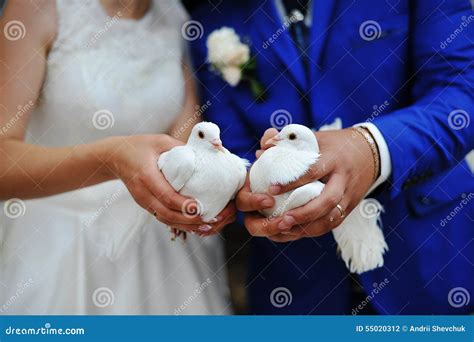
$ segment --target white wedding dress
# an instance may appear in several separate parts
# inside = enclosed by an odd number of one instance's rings
[[[122,182],[117,180],[46,198],[22,201],[14,199],[0,204],[0,262],[0,314],[230,314],[230,302],[221,236],[202,239],[192,234],[185,243],[170,240],[169,229],[135,203]],[[184,91],[181,63],[185,47],[180,31],[186,15],[178,0],[155,0],[146,15],[140,21],[107,16],[98,0],[57,0],[58,34],[47,61],[47,74],[37,107],[30,120],[27,132],[27,142],[48,146],[67,146],[89,142],[109,136],[120,135],[165,133],[179,114],[184,100]]]

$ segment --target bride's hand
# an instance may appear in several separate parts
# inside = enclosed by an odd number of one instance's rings
[[[168,226],[189,232],[203,230],[204,223],[199,216],[186,214],[185,209],[197,204],[194,200],[183,196],[176,192],[167,181],[157,166],[157,161],[161,153],[165,152],[176,146],[184,145],[182,142],[164,134],[157,135],[143,135],[107,138],[104,144],[105,156],[104,160],[107,168],[116,177],[122,180],[137,203],[152,214],[160,221]],[[213,225],[214,230],[220,222],[226,221],[227,217],[221,217],[221,220]]]

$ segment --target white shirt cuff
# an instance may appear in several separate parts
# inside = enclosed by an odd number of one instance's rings
[[[365,128],[370,132],[374,139],[377,145],[380,157],[380,175],[371,187],[368,192],[369,193],[375,189],[381,184],[387,180],[391,173],[392,168],[391,163],[390,153],[386,142],[382,134],[378,128],[372,123],[368,122],[357,124],[353,126],[361,126]]]

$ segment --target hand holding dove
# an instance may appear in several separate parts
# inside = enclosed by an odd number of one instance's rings
[[[182,209],[183,213],[188,216],[200,217],[204,223],[196,228],[201,234],[210,234],[218,232],[220,228],[234,220],[236,212],[222,221],[222,215],[217,216],[235,196],[244,183],[246,176],[248,162],[231,153],[223,147],[218,126],[209,122],[201,122],[194,127],[186,145],[176,147],[160,156],[158,163],[160,169],[173,188],[182,195],[192,198],[196,203],[195,207],[184,203]],[[218,222],[217,226],[211,225]],[[234,208],[231,203],[230,208]],[[188,208],[192,210],[190,214]]]
[[[351,215],[352,209],[356,207],[366,194],[372,183],[373,167],[373,159],[367,143],[349,130],[329,131],[316,133],[317,141],[313,132],[302,125],[288,125],[279,133],[275,130],[268,130],[262,140],[262,148],[267,150],[259,153],[260,157],[253,166],[250,172],[250,187],[253,192],[263,193],[267,192],[275,197],[274,206],[256,208],[270,218],[264,218],[254,213],[246,217],[245,224],[252,235],[266,236],[274,241],[281,242],[293,241],[305,237],[320,236],[332,230],[341,250],[341,255],[352,272],[360,273],[383,265],[383,253],[387,248],[383,235],[376,222],[376,217],[365,220],[358,211]],[[257,196],[248,194],[247,186],[239,193],[239,198]],[[319,145],[323,153],[319,156]],[[277,146],[268,149],[272,144]],[[319,182],[321,178],[326,184]]]

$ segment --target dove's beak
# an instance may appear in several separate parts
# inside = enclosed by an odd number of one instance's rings
[[[270,139],[265,142],[266,145],[277,145],[278,142],[282,140],[282,139],[278,133],[277,135],[276,135]]]
[[[215,149],[223,152],[224,150],[222,143],[222,142],[218,137],[217,139],[213,139],[211,142],[211,143]]]

